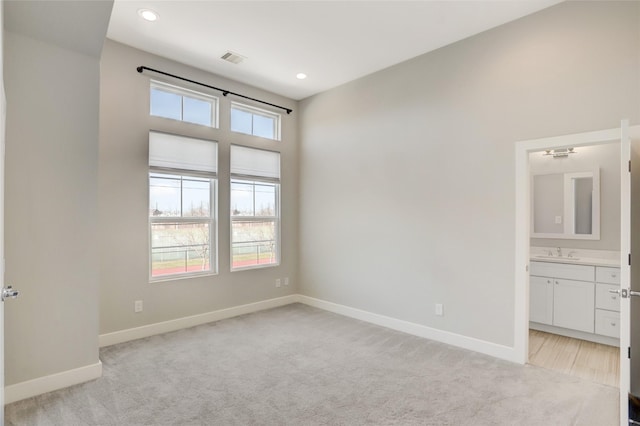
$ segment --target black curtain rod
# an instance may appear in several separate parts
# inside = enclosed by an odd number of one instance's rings
[[[165,72],[155,69],[144,66],[140,66],[136,68],[138,72],[141,73],[145,70],[151,71],[157,73],[177,79],[205,87],[222,92],[225,97],[230,94],[239,97],[250,100],[267,105],[284,110],[289,114],[294,110],[264,101],[227,90],[189,79]]]

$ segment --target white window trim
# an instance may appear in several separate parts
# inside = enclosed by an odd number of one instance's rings
[[[155,118],[170,120],[197,126],[213,128],[219,128],[219,98],[215,96],[173,85],[157,80],[150,80],[150,90],[154,88],[167,92],[196,99],[207,102],[210,102],[212,107],[212,125],[210,126],[190,122],[151,114],[151,105],[149,105],[149,112],[151,117],[157,117]]]
[[[252,176],[240,175],[231,175],[229,183],[229,188],[234,180],[248,182],[263,182],[275,185],[276,201],[275,207],[276,211],[275,216],[234,216],[230,214],[230,234],[229,243],[230,265],[230,271],[235,272],[256,269],[260,269],[279,266],[281,261],[281,209],[280,190],[281,184],[279,180],[271,179],[266,179]],[[242,267],[233,267],[233,222],[256,222],[260,221],[275,221],[275,233],[276,255],[275,263],[253,265]],[[231,205],[231,190],[229,193],[229,205]]]
[[[281,119],[282,115],[278,113],[264,109],[232,101],[231,104],[230,109],[237,109],[249,113],[253,115],[260,115],[265,117],[274,118],[274,138],[265,138],[261,136],[258,136],[252,133],[250,134],[242,132],[232,131],[234,133],[238,133],[261,138],[264,139],[280,141],[281,139]],[[229,127],[231,130],[231,122],[229,122]],[[229,118],[231,121],[231,112]]]
[[[179,175],[189,177],[207,178],[210,182],[210,216],[205,218],[199,217],[168,216],[164,217],[154,217],[149,214],[148,223],[148,272],[149,282],[153,283],[171,281],[208,276],[214,276],[219,274],[218,261],[219,257],[218,250],[218,189],[217,191],[218,180],[217,176],[206,173],[186,170],[171,169],[156,167],[148,167],[148,179],[152,173],[172,175]],[[151,229],[153,223],[191,223],[196,222],[209,223],[209,247],[209,259],[210,271],[193,271],[160,276],[156,277],[152,276],[152,252],[153,246]],[[149,200],[150,185],[148,180],[147,186],[147,200]]]

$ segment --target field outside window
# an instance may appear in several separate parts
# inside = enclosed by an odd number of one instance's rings
[[[275,183],[270,183],[255,181],[249,181],[233,179],[231,183],[231,209],[232,233],[231,237],[232,261],[232,269],[238,269],[262,266],[277,265],[279,261],[278,250],[278,238],[279,216],[278,207],[279,185]]]
[[[213,191],[216,183],[213,179],[190,176],[151,172],[149,176],[150,198],[149,212],[150,218],[151,262],[151,278],[154,279],[184,274],[212,273],[212,244],[214,231],[212,209]]]

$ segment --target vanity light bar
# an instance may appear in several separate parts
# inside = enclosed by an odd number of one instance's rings
[[[545,152],[543,155],[547,156],[548,155],[552,155],[554,159],[555,158],[560,158],[569,156],[569,154],[574,154],[577,152],[572,148],[560,148],[562,149],[545,150]]]

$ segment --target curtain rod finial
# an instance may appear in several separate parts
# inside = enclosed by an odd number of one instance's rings
[[[143,66],[140,66],[136,68],[139,73],[142,73],[143,71]]]

